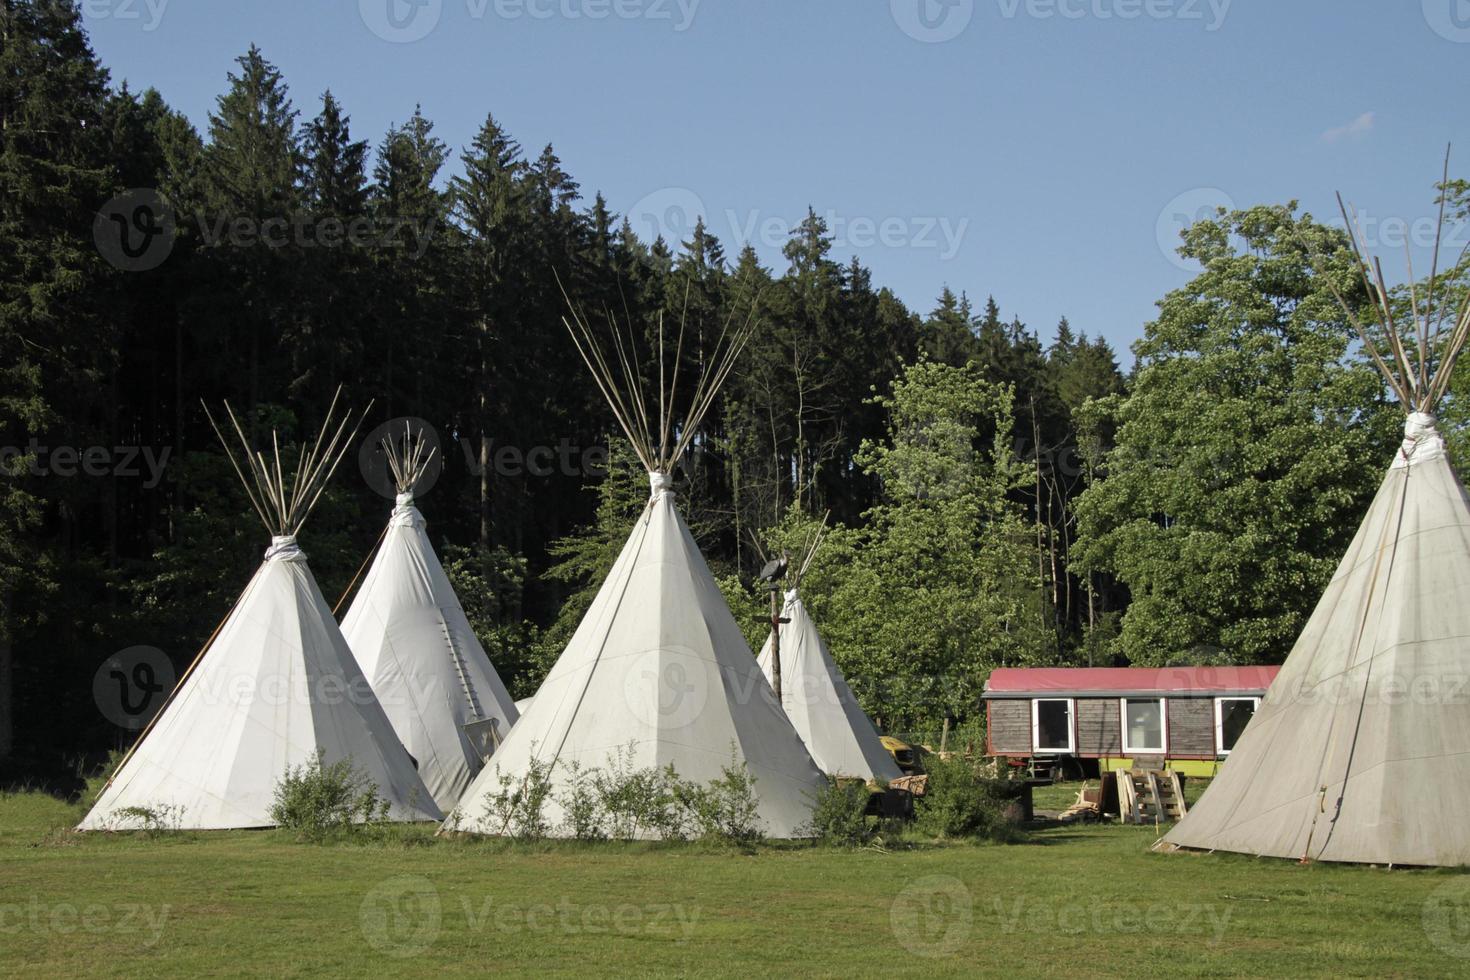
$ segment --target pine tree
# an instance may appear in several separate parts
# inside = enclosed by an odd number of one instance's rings
[[[345,378],[362,378],[367,359],[361,326],[367,315],[367,273],[371,252],[378,242],[360,232],[368,204],[366,161],[368,143],[351,139],[350,121],[330,91],[323,94],[320,113],[305,126],[303,137],[302,193],[304,213],[310,218],[305,269],[313,287],[304,291],[288,341],[292,352],[292,393],[296,398],[313,389],[333,388]],[[386,240],[396,229],[377,229],[377,234]]]
[[[93,216],[114,190],[106,154],[104,114],[108,78],[87,44],[78,9],[71,3],[8,0],[0,8],[0,187],[0,373],[0,447],[27,448],[31,439],[66,421],[70,440],[81,440],[101,381],[109,381],[115,341],[108,335],[104,309],[106,272],[92,240]],[[41,524],[47,489],[31,474],[38,461],[8,449],[0,467],[6,490],[0,494],[0,760],[12,753],[14,724],[13,644],[53,592],[52,554],[33,545]],[[56,682],[36,683],[42,664],[20,660],[20,690],[56,690]],[[44,648],[48,662],[62,658],[53,643]]]
[[[519,246],[527,241],[526,192],[522,182],[526,169],[518,143],[489,115],[462,158],[465,174],[452,179],[450,191],[455,222],[465,237],[464,270],[469,291],[467,315],[479,370],[472,382],[478,401],[476,420],[480,481],[478,501],[480,547],[491,547],[492,440],[504,411],[503,399],[494,398],[498,368],[509,359],[498,357],[498,344],[512,329]]]
[[[329,90],[323,94],[321,111],[305,128],[303,142],[304,170],[302,189],[306,206],[315,214],[347,219],[365,214],[368,196],[366,166],[368,147],[367,141],[351,140],[350,120]]]
[[[227,364],[236,345],[246,347],[246,405],[260,404],[266,383],[275,399],[286,395],[295,379],[281,342],[298,294],[300,265],[292,224],[298,210],[297,178],[300,162],[296,130],[296,113],[280,71],[254,45],[236,61],[240,72],[228,74],[229,88],[209,117],[209,138],[204,157],[204,192],[208,212],[203,221],[209,249],[226,289],[220,293],[216,322],[234,325],[224,341]]]

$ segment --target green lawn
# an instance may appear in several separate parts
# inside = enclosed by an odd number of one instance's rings
[[[432,839],[417,827],[371,843],[307,846],[277,832],[138,836],[79,836],[63,830],[77,815],[74,807],[38,794],[0,796],[0,974],[157,976],[214,973],[413,975],[465,973],[755,975],[1040,975],[1466,975],[1470,969],[1470,875],[1315,866],[1223,856],[1152,855],[1153,829],[1111,826],[1044,829],[1015,845],[902,845],[883,853],[772,845],[747,854],[704,846],[530,845]]]

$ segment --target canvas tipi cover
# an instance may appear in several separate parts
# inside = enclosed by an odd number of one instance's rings
[[[828,775],[887,781],[903,776],[891,754],[883,747],[876,729],[862,710],[795,589],[786,592],[780,634],[782,694],[781,703],[818,767]],[[759,656],[759,665],[768,682],[772,680],[772,641],[768,639]]]
[[[1166,845],[1292,858],[1383,864],[1470,865],[1470,682],[1470,504],[1429,415],[1411,416],[1406,441],[1339,568],[1263,702],[1205,796],[1165,838]]]
[[[1451,464],[1433,414],[1448,390],[1459,357],[1470,338],[1470,295],[1456,296],[1439,277],[1440,241],[1424,288],[1412,283],[1397,298],[1384,279],[1381,263],[1369,257],[1357,217],[1339,198],[1355,268],[1372,318],[1365,322],[1324,263],[1317,269],[1407,416],[1404,441],[1352,543],[1261,706],[1198,805],[1159,843],[1162,848],[1215,849],[1312,861],[1441,866],[1470,864],[1470,660],[1470,501]],[[1448,154],[1439,202],[1441,234],[1448,197]]]
[[[293,537],[278,537],[217,636],[79,826],[83,831],[129,827],[124,808],[169,809],[166,822],[177,829],[258,828],[274,824],[269,814],[275,787],[289,768],[307,764],[319,753],[327,766],[345,758],[366,777],[389,806],[388,818],[403,821],[442,819],[352,655]]]
[[[566,834],[562,802],[573,766],[606,770],[620,751],[631,768],[672,766],[682,779],[702,784],[721,776],[722,768],[742,761],[754,777],[763,832],[774,838],[799,836],[825,781],[779,706],[675,504],[666,476],[654,475],[654,495],[574,635],[514,729],[465,796],[460,809],[469,828],[484,816],[483,795],[498,789],[501,772],[523,780],[534,761],[551,766],[552,797],[545,812],[554,834]]]
[[[483,752],[507,735],[520,715],[475,634],[427,537],[424,519],[409,494],[400,494],[382,545],[341,627],[399,739],[418,763],[418,770],[435,802],[445,811],[452,809],[483,765]],[[488,746],[465,726],[483,722],[487,729]]]

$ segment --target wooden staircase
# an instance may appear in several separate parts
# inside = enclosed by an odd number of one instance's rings
[[[1179,821],[1187,812],[1181,782],[1177,773],[1170,770],[1148,770],[1135,769],[1116,772],[1121,820],[1126,823],[1141,824]]]

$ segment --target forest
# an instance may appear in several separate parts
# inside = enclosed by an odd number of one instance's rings
[[[730,322],[757,327],[676,479],[681,504],[705,556],[753,643],[768,629],[762,556],[800,541],[818,521],[833,529],[805,587],[806,599],[866,710],[888,731],[977,726],[983,680],[998,665],[1273,664],[1285,657],[1346,547],[1400,437],[1402,421],[1334,296],[1369,306],[1341,224],[1281,201],[1220,213],[1189,228],[1179,246],[1201,271],[1165,297],[1131,353],[1102,340],[1115,323],[1028,324],[1003,306],[1006,283],[938,284],[932,309],[911,310],[856,259],[836,253],[818,199],[771,269],[750,246],[730,250],[699,222],[687,241],[645,240],[592,189],[565,171],[553,147],[522,147],[489,110],[469,146],[448,147],[416,106],[385,134],[360,134],[332,93],[298,93],[255,46],[220,68],[221,93],[201,130],[154,92],[113,85],[69,0],[2,0],[0,13],[0,775],[59,780],[134,738],[98,709],[98,669],[119,650],[153,647],[182,671],[220,623],[269,544],[205,414],[231,404],[257,440],[312,440],[336,393],[365,416],[354,450],[301,536],[329,603],[347,595],[393,507],[376,439],[413,418],[435,435],[440,468],[419,506],[473,625],[516,698],[533,695],[616,556],[649,488],[562,322],[571,304],[597,320],[635,326],[651,371],[660,351],[692,374]],[[1461,236],[1470,218],[1470,183],[1423,187]],[[1457,377],[1442,422],[1453,449],[1463,450],[1467,427]],[[1470,259],[1452,249],[1439,286],[1465,289]]]

